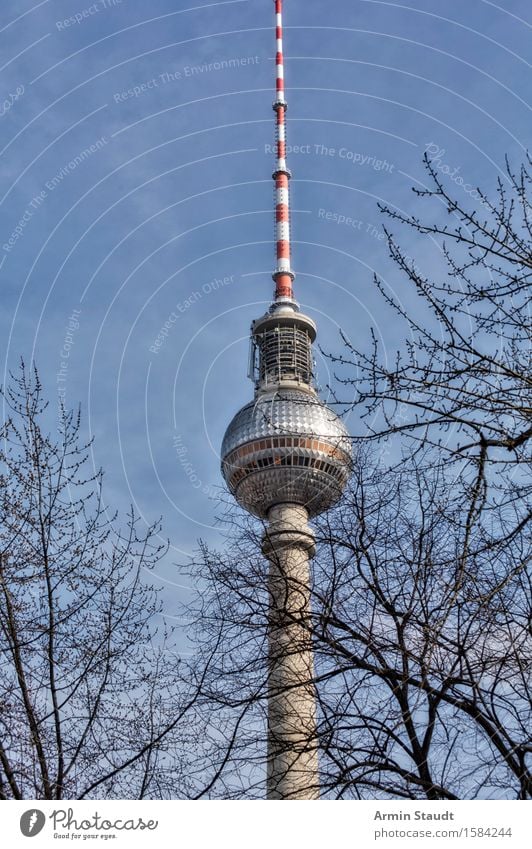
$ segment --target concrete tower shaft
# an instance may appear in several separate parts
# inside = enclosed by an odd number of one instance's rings
[[[308,516],[304,508],[287,505],[282,505],[271,509],[269,517],[269,526],[264,535],[263,552],[270,562],[269,587],[270,596],[269,651],[268,754],[268,798],[273,799],[314,799],[319,797],[319,775],[316,727],[316,700],[310,620],[310,560],[315,552],[314,536],[308,525]]]

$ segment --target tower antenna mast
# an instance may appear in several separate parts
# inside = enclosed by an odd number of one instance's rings
[[[283,21],[283,0],[274,0],[276,20],[276,98],[273,105],[276,115],[276,166],[273,176],[275,183],[276,209],[276,246],[277,264],[273,277],[276,284],[275,295],[276,301],[293,300],[293,291],[292,286],[295,276],[291,268],[290,200],[290,182],[291,174],[287,166],[286,155],[286,117],[287,105],[284,84]]]

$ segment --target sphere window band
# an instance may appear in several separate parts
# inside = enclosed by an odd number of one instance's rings
[[[290,448],[298,449],[300,448],[315,452],[322,452],[331,457],[341,460],[345,460],[346,452],[328,443],[320,441],[316,439],[294,436],[296,437],[272,437],[266,440],[254,441],[241,446],[226,457],[225,462],[230,465],[234,464],[236,460],[243,459],[249,455],[260,451]]]

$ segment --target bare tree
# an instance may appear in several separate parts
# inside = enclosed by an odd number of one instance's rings
[[[401,472],[376,471],[368,475],[366,463],[357,469],[346,504],[318,527],[324,549],[316,568],[315,621],[317,676],[322,679],[323,747],[323,785],[339,795],[387,794],[392,797],[441,799],[450,798],[506,797],[531,798],[532,777],[526,761],[530,751],[531,691],[529,626],[532,606],[522,539],[493,557],[469,552],[477,543],[477,533],[464,527],[462,498],[450,498],[448,483],[438,469]]]
[[[434,472],[369,471],[369,457],[358,462],[349,492],[336,510],[316,522],[318,549],[313,568],[311,637],[313,641],[318,708],[322,795],[331,798],[387,798],[436,799],[532,797],[532,776],[529,769],[532,684],[530,674],[532,600],[522,541],[493,556],[463,557],[472,542],[459,530],[463,507],[459,498],[449,502],[447,481]],[[198,668],[207,669],[201,693],[211,743],[200,771],[213,775],[200,794],[233,798],[263,796],[265,787],[266,707],[269,674],[267,636],[269,604],[266,567],[259,551],[262,528],[236,513],[240,534],[223,554],[202,549],[191,569],[202,587],[201,606],[196,612],[204,662],[197,658]]]
[[[355,391],[355,402],[346,404],[368,423],[369,438],[378,441],[400,435],[410,454],[432,444],[431,463],[444,463],[462,481],[468,480],[476,497],[469,501],[471,522],[482,510],[497,509],[497,519],[484,544],[504,544],[524,530],[531,517],[529,464],[532,433],[531,305],[532,255],[532,220],[530,159],[515,174],[508,162],[506,179],[499,179],[494,203],[478,188],[480,203],[470,211],[453,198],[426,154],[429,188],[414,191],[430,205],[422,219],[382,207],[388,218],[430,241],[446,262],[439,276],[423,274],[418,265],[406,256],[393,232],[385,227],[390,255],[402,273],[403,281],[415,291],[418,304],[406,310],[399,295],[393,295],[378,277],[374,280],[383,298],[405,326],[405,343],[393,361],[374,339],[369,352],[355,348],[346,338],[344,355],[331,358],[339,364],[339,381]]]
[[[451,775],[452,751],[459,752],[462,774],[471,763],[478,788],[472,782],[447,783],[455,793],[514,793],[520,798],[530,798],[530,673],[531,669],[530,516],[530,443],[532,435],[531,304],[532,244],[530,159],[516,173],[507,162],[506,178],[498,180],[495,202],[479,189],[480,202],[471,211],[453,197],[428,156],[424,157],[430,186],[415,193],[430,205],[419,218],[383,206],[384,215],[430,241],[445,259],[442,271],[426,275],[406,255],[393,231],[385,228],[390,255],[417,296],[417,305],[404,308],[402,292],[395,297],[379,278],[374,280],[384,299],[405,325],[405,343],[393,362],[374,340],[369,354],[346,341],[346,354],[332,358],[341,364],[339,381],[355,391],[354,410],[369,426],[359,441],[394,444],[382,496],[392,513],[375,525],[364,516],[363,480],[351,506],[360,530],[357,558],[359,581],[380,587],[380,621],[385,613],[395,647],[405,660],[405,679],[412,672],[422,694],[422,739],[434,747],[438,727],[457,730],[442,745]],[[382,559],[384,539],[396,550],[383,572],[370,573]],[[412,717],[412,755],[429,751],[415,742],[417,708]],[[469,741],[469,759],[460,748],[465,739]],[[400,488],[393,488],[393,475],[399,472]],[[443,774],[436,783],[443,788],[447,785]],[[373,536],[367,541],[366,530],[373,525]],[[373,633],[369,646],[380,645]],[[400,540],[411,539],[406,552]],[[413,637],[419,650],[408,648]],[[408,556],[417,547],[417,561]],[[406,716],[412,711],[406,698]]]
[[[350,344],[336,360],[340,382],[355,392],[355,403],[340,396],[339,402],[367,420],[368,430],[356,439],[357,454],[350,491],[334,511],[316,520],[318,550],[313,569],[311,637],[313,641],[319,712],[322,794],[335,798],[532,798],[530,727],[532,723],[530,533],[530,479],[526,476],[531,432],[530,293],[532,250],[528,168],[499,182],[496,204],[482,194],[479,209],[469,212],[452,199],[429,159],[425,162],[434,187],[417,193],[434,204],[434,225],[387,210],[392,218],[429,237],[448,265],[441,279],[428,279],[405,255],[391,231],[387,231],[390,254],[418,295],[418,307],[407,311],[378,278],[375,283],[405,325],[405,344],[391,365],[375,341],[369,353]],[[208,764],[213,778],[203,792],[230,797],[263,795],[266,723],[268,598],[265,564],[260,554],[261,526],[236,512],[232,545],[221,554],[202,548],[191,569],[202,584],[202,598],[194,613],[203,642],[197,668],[207,669],[201,699],[212,729]]]
[[[180,666],[171,634],[162,625],[159,595],[146,576],[167,549],[160,542],[158,523],[145,528],[132,510],[124,529],[107,510],[102,499],[102,473],[88,473],[88,446],[80,440],[80,416],[63,410],[57,439],[46,433],[46,408],[37,371],[29,372],[23,366],[3,395],[8,416],[1,430],[0,463],[0,798],[163,798],[188,793],[184,752],[193,728],[184,721],[195,698],[180,688]]]

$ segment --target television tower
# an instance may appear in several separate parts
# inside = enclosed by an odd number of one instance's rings
[[[276,19],[276,95],[273,107],[276,114],[277,156],[274,174],[276,201],[276,237],[275,298],[266,314],[251,323],[250,378],[255,382],[255,398],[235,415],[226,432],[222,447],[222,473],[231,492],[243,508],[266,521],[262,551],[269,561],[269,636],[267,799],[314,799],[319,797],[319,776],[310,598],[310,561],[315,552],[315,539],[307,520],[329,509],[339,498],[347,482],[351,463],[351,443],[341,419],[318,398],[314,385],[314,363],[312,346],[317,334],[313,320],[301,312],[293,294],[294,275],[291,266],[289,183],[291,175],[286,162],[286,103],[284,83],[282,0],[274,0]]]

